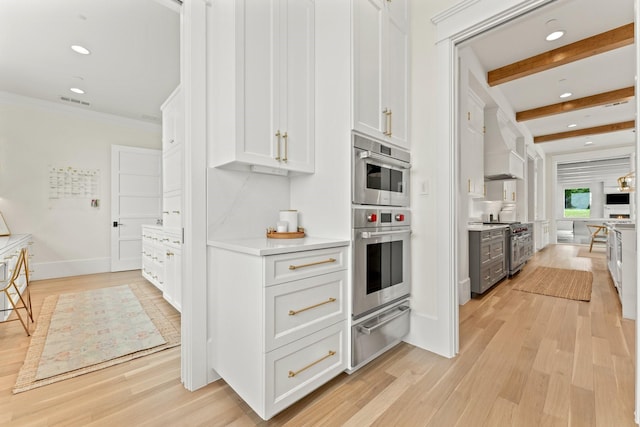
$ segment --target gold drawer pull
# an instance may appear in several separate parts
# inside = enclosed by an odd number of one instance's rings
[[[306,264],[298,265],[290,265],[289,268],[291,270],[318,265],[326,263],[332,263],[336,261],[337,260],[333,258],[329,258],[329,259],[321,261]]]
[[[302,368],[297,371],[289,371],[288,376],[290,378],[292,378],[304,371],[312,367],[330,357],[336,354],[336,351],[329,350],[328,354],[314,362],[313,362]]]
[[[289,311],[288,315],[293,316],[297,314],[326,304],[331,303],[336,301],[336,298],[330,297],[328,300],[299,310],[289,310]]]

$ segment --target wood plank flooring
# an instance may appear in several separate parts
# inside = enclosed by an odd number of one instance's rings
[[[247,426],[262,425],[285,426],[315,425],[382,426],[633,426],[635,362],[635,321],[621,319],[619,302],[607,270],[604,253],[577,258],[579,246],[555,245],[540,251],[515,278],[502,282],[481,298],[475,298],[460,308],[460,353],[455,359],[447,359],[403,343],[351,376],[343,374],[267,422],[263,421],[221,380],[191,394],[180,383],[180,348],[175,348],[76,378],[15,395],[11,391],[29,342],[18,322],[0,323],[0,425],[137,426]],[[512,289],[513,282],[525,280],[536,265],[591,270],[594,276],[592,300],[587,303],[521,292]],[[44,297],[51,294],[130,283],[148,283],[135,271],[32,282],[34,309],[37,316]],[[155,303],[179,323],[179,316],[162,298],[152,285],[148,284],[147,291],[156,295]]]

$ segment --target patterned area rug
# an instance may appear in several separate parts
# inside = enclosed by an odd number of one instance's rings
[[[542,267],[537,267],[532,273],[525,278],[514,285],[514,289],[526,292],[583,301],[590,301],[591,295],[593,278],[592,273],[588,271]]]
[[[45,299],[30,344],[24,364],[19,373],[13,392],[17,393],[94,371],[175,346],[180,345],[180,332],[164,315],[137,285],[118,286],[82,292],[50,296]]]

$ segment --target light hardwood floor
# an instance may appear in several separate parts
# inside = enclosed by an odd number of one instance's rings
[[[632,426],[634,407],[635,322],[621,319],[619,302],[607,270],[603,253],[589,257],[577,257],[580,246],[556,245],[539,252],[514,279],[503,281],[482,298],[474,299],[460,308],[460,353],[455,359],[446,359],[404,343],[352,375],[343,374],[267,422],[261,421],[222,380],[192,393],[180,385],[179,347],[113,367],[16,395],[11,392],[29,342],[17,321],[0,325],[0,425],[219,426],[287,425],[416,426]],[[588,303],[520,292],[512,289],[513,282],[524,280],[537,265],[591,270],[594,276],[592,300]],[[32,292],[36,316],[45,295],[135,282],[146,283],[136,271],[32,282]],[[149,283],[147,291],[157,294],[156,303],[179,323],[179,316]]]

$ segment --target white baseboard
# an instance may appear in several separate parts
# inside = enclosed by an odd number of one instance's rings
[[[467,303],[471,299],[470,278],[467,278],[459,282],[458,287],[458,301],[459,305],[463,305]]]
[[[110,262],[110,258],[99,258],[79,260],[73,260],[53,262],[33,263],[31,267],[34,271],[31,276],[31,280],[39,280],[90,274],[109,272],[111,269]]]
[[[446,328],[442,328],[442,322],[433,317],[417,313],[412,310],[411,317],[410,331],[403,341],[426,350],[448,358],[456,356],[447,345],[450,333]]]

